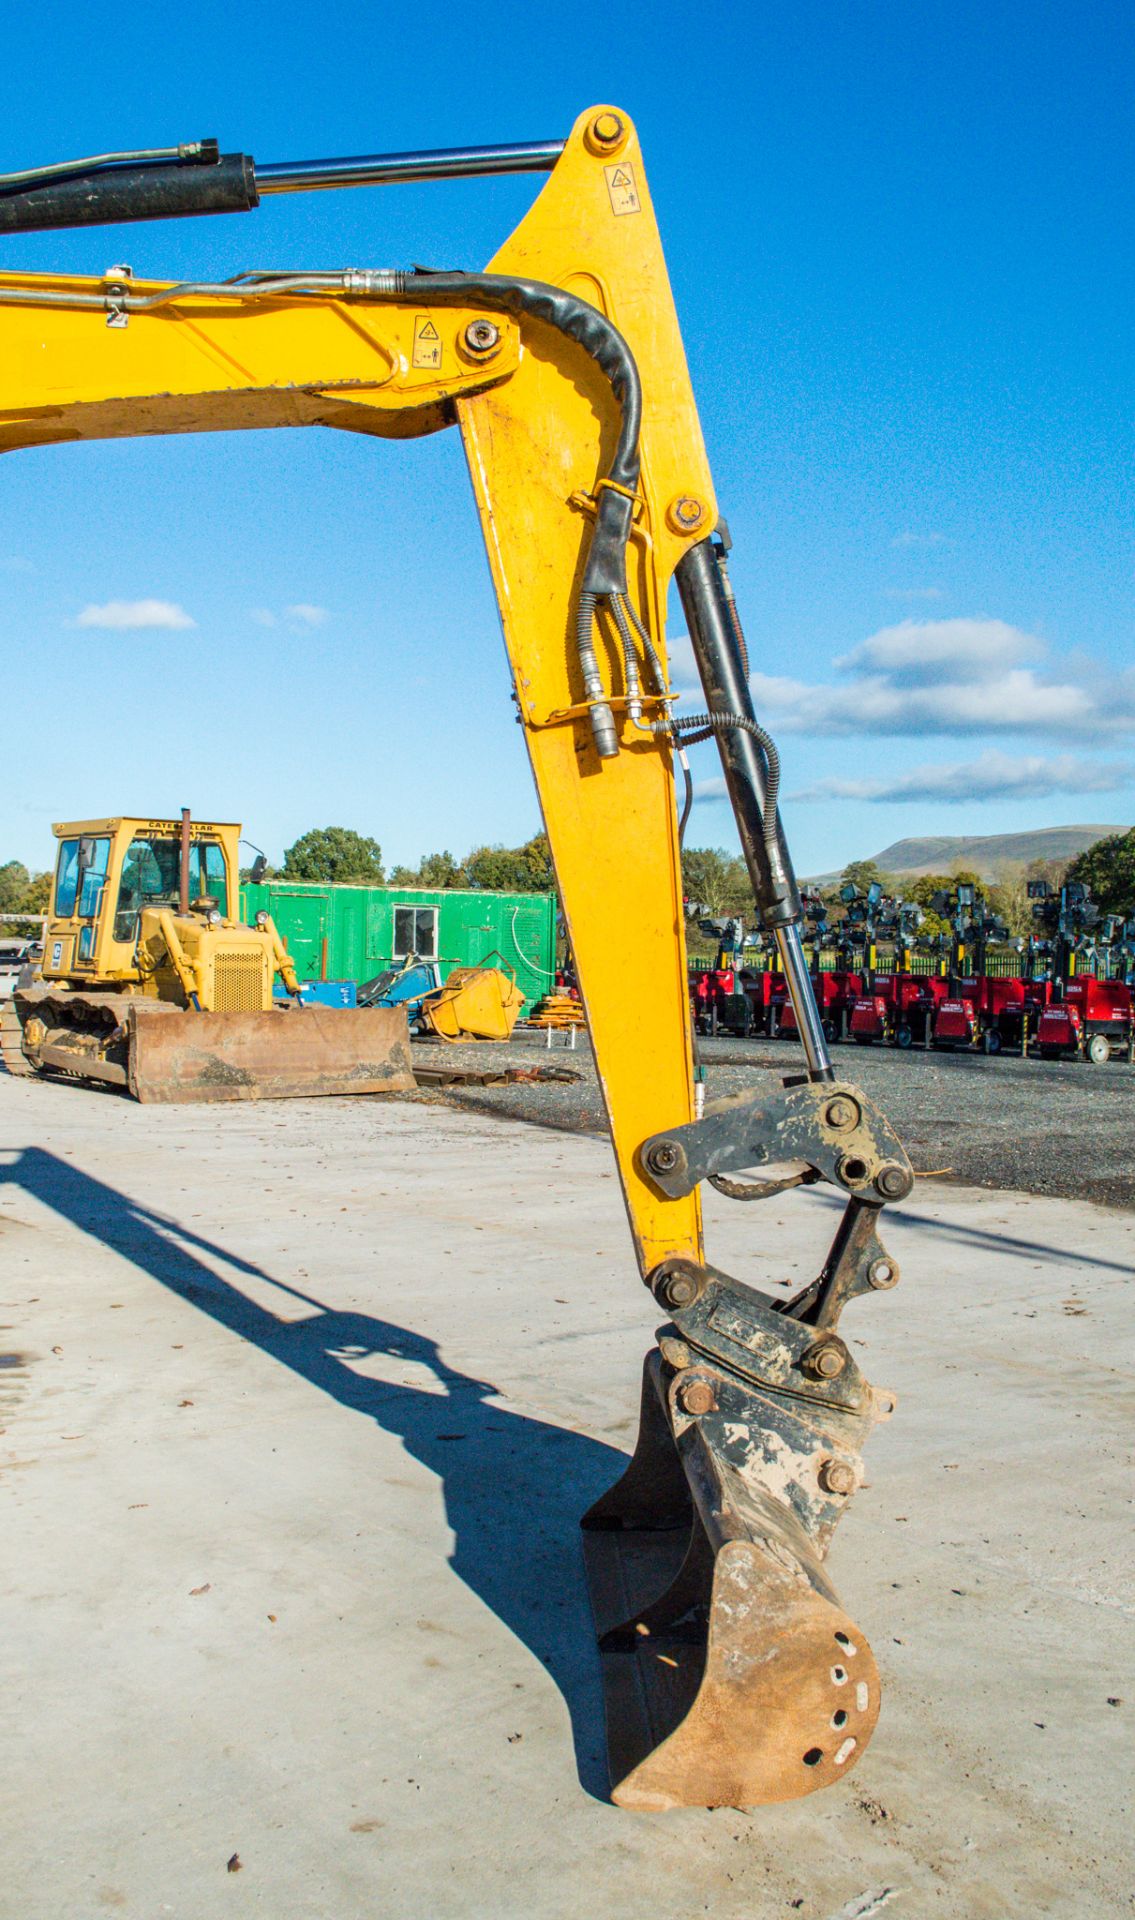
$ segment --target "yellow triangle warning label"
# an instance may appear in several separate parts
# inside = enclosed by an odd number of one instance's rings
[[[437,371],[442,368],[442,343],[438,328],[429,315],[415,316],[411,362],[414,369]]]
[[[616,215],[636,214],[642,210],[633,167],[628,161],[604,167],[604,173],[612,211]]]

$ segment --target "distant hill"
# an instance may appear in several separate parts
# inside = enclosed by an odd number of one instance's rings
[[[973,869],[988,881],[1004,880],[1036,859],[1070,859],[1101,838],[1127,831],[1125,826],[1098,824],[1061,826],[1018,833],[983,836],[928,836],[900,839],[873,856],[881,872],[912,879],[926,873],[946,873],[959,866]],[[809,884],[827,885],[839,878],[838,872],[809,877]]]

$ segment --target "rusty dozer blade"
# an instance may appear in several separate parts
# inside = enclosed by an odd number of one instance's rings
[[[126,1018],[129,1090],[140,1102],[167,1103],[247,1100],[402,1092],[416,1087],[410,1060],[408,1025],[404,1008],[335,1009],[320,1007],[292,1007],[254,1012],[153,1013],[143,1008],[131,1008]]]
[[[841,1356],[839,1378],[810,1379],[805,1367],[818,1332],[778,1311],[780,1305],[713,1270],[701,1298],[661,1333],[661,1350],[646,1357],[637,1449],[622,1479],[583,1517],[585,1557],[603,1664],[613,1799],[623,1807],[655,1812],[686,1805],[749,1807],[803,1796],[846,1775],[862,1754],[879,1716],[880,1680],[865,1636],[843,1611],[822,1563],[837,1521],[861,1478],[859,1448],[873,1424],[893,1411],[894,1398],[869,1387],[838,1336],[824,1331],[818,1345]]]

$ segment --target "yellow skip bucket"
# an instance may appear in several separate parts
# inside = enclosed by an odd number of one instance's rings
[[[428,1028],[450,1042],[465,1039],[506,1040],[510,1038],[525,997],[511,971],[482,963],[476,967],[454,969],[443,986],[426,996],[421,1010]]]

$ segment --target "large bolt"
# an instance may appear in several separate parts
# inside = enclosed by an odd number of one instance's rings
[[[856,1475],[854,1467],[848,1462],[836,1459],[828,1459],[821,1463],[818,1475],[819,1483],[823,1490],[838,1496],[846,1496],[854,1492],[856,1485]]]
[[[802,1356],[801,1364],[805,1372],[817,1379],[830,1380],[839,1376],[846,1366],[847,1356],[839,1345],[830,1340],[817,1343]]]
[[[481,318],[473,321],[465,328],[462,340],[465,351],[474,357],[487,358],[499,348],[501,337],[500,330],[493,321]]]
[[[673,532],[684,535],[695,533],[705,525],[708,519],[708,510],[703,502],[694,495],[680,495],[670,502],[666,512],[667,522]]]
[[[697,1300],[702,1290],[703,1277],[699,1269],[690,1263],[675,1261],[672,1265],[664,1266],[653,1283],[653,1292],[661,1304],[674,1312],[690,1306]]]
[[[618,114],[607,110],[596,114],[588,125],[585,137],[588,143],[594,150],[605,153],[611,153],[621,145],[625,137],[625,124]]]
[[[716,1398],[711,1384],[703,1379],[694,1379],[682,1383],[678,1391],[679,1405],[684,1412],[694,1417],[699,1417],[716,1410]]]
[[[835,1130],[846,1131],[855,1126],[860,1118],[860,1110],[856,1102],[844,1096],[837,1096],[828,1103],[824,1116],[827,1124]]]
[[[888,1163],[879,1169],[875,1179],[876,1189],[887,1199],[897,1200],[902,1198],[910,1191],[912,1180],[909,1171],[898,1163]]]
[[[682,1150],[675,1142],[663,1140],[652,1146],[646,1156],[646,1165],[652,1173],[661,1174],[670,1172],[678,1165]]]
[[[664,1361],[676,1372],[680,1372],[691,1366],[692,1362],[691,1350],[686,1343],[673,1335],[663,1334],[659,1339],[659,1347]]]

